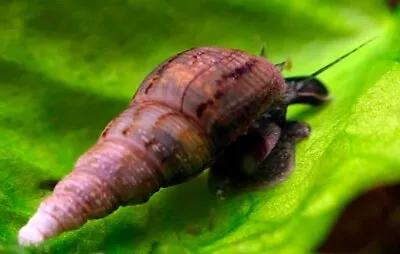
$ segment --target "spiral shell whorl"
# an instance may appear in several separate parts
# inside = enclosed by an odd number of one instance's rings
[[[114,211],[121,205],[125,205],[133,196],[140,201],[146,201],[150,194],[157,190],[160,180],[151,174],[152,170],[147,168],[137,172],[140,167],[134,167],[134,165],[141,165],[139,159],[134,156],[134,152],[128,144],[117,140],[111,140],[100,142],[96,145],[78,160],[73,171],[56,186],[52,195],[44,200],[35,214],[23,228],[19,231],[19,240],[20,244],[29,244],[36,243],[57,235],[63,232],[79,228],[91,219],[102,218]],[[129,162],[128,164],[120,163],[125,161]],[[133,192],[131,186],[136,187]]]
[[[72,172],[57,184],[51,196],[44,200],[34,215],[20,231],[18,238],[21,245],[27,245],[39,243],[46,239],[56,236],[63,232],[81,228],[88,220],[102,218],[116,210],[120,206],[142,203],[146,201],[161,188],[175,183],[195,175],[205,167],[213,154],[212,144],[204,135],[196,124],[192,123],[184,116],[165,106],[157,104],[130,106],[108,125],[97,144],[78,159]]]

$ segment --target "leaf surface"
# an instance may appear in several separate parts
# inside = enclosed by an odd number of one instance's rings
[[[397,97],[400,91],[400,15],[388,9],[384,1],[369,0],[349,5],[347,1],[265,1],[203,0],[192,3],[177,0],[152,2],[143,0],[135,1],[52,1],[24,0],[20,1],[1,1],[0,6],[0,176],[0,249],[23,253],[23,249],[16,247],[16,234],[36,209],[43,197],[49,193],[37,187],[41,181],[60,178],[68,173],[78,156],[91,146],[107,123],[126,107],[142,79],[159,63],[175,53],[194,46],[214,45],[243,49],[256,55],[266,41],[268,58],[277,63],[289,56],[295,65],[288,76],[309,74],[369,39],[378,36],[375,41],[320,75],[335,99],[321,110],[299,105],[290,109],[290,118],[309,122],[313,130],[311,137],[298,145],[296,155],[296,170],[286,182],[272,189],[245,194],[219,203],[208,193],[205,179],[207,172],[185,184],[161,190],[145,205],[122,208],[105,219],[92,221],[79,230],[65,234],[29,251],[72,253],[102,252],[109,253],[295,253],[312,251],[323,241],[345,204],[358,193],[377,184],[400,181],[400,101]],[[211,219],[214,229],[207,229]],[[199,234],[194,234],[195,229],[203,229]]]

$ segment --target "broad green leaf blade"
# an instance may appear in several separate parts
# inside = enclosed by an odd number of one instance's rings
[[[400,16],[390,12],[383,1],[374,0],[348,5],[348,1],[260,1],[213,1],[203,0],[192,3],[177,0],[152,3],[148,1],[51,1],[26,0],[22,1],[1,1],[0,10],[0,141],[0,249],[25,252],[16,246],[16,232],[28,219],[48,192],[39,189],[38,184],[43,180],[59,178],[67,174],[78,156],[91,146],[107,123],[128,104],[139,83],[159,62],[184,49],[201,45],[214,45],[237,48],[258,54],[262,44],[267,42],[267,53],[272,62],[279,62],[289,56],[294,63],[293,71],[284,75],[304,75],[312,72],[372,37],[379,36],[375,41],[320,76],[330,89],[334,98],[330,104],[319,110],[306,107],[291,107],[289,117],[309,122],[313,129],[312,136],[298,146],[296,171],[282,184],[269,190],[245,194],[219,203],[208,193],[204,174],[183,185],[161,190],[145,205],[122,208],[103,220],[92,221],[81,229],[50,240],[34,251],[70,253],[78,252],[133,253],[259,253],[274,252],[295,253],[312,251],[322,242],[346,202],[362,190],[382,182],[400,182],[400,128],[400,104],[396,96],[400,91],[400,39],[397,34],[400,29]],[[203,231],[195,235],[189,228],[199,228]],[[213,230],[207,229],[212,221]]]

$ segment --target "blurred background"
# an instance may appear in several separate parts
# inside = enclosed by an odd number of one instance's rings
[[[393,187],[400,179],[398,154],[400,150],[398,122],[399,104],[392,95],[399,92],[400,22],[397,1],[389,0],[348,1],[336,0],[323,1],[309,0],[248,0],[147,1],[143,0],[57,0],[51,1],[29,0],[1,0],[0,6],[0,251],[24,251],[16,246],[16,234],[49,191],[39,187],[43,181],[61,178],[69,172],[77,157],[94,143],[107,123],[128,104],[144,77],[161,62],[180,51],[197,46],[217,46],[242,49],[257,56],[265,42],[268,59],[275,63],[291,58],[293,70],[284,72],[284,76],[308,75],[369,39],[379,36],[375,41],[319,77],[329,88],[334,98],[330,105],[320,110],[298,105],[290,109],[289,118],[308,121],[313,129],[312,137],[298,146],[296,170],[284,184],[270,190],[245,194],[225,202],[218,202],[207,192],[206,179],[207,172],[185,184],[161,191],[152,198],[148,204],[120,209],[106,219],[89,223],[79,230],[51,240],[35,251],[53,253],[268,253],[336,252],[396,253],[398,230],[397,187]]]

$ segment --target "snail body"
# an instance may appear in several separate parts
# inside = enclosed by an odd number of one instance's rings
[[[264,50],[259,57],[240,50],[215,47],[205,47],[193,48],[179,53],[160,64],[145,78],[127,108],[108,124],[95,144],[77,160],[71,172],[55,186],[52,194],[44,199],[35,213],[18,233],[19,245],[39,244],[48,239],[81,227],[90,220],[103,218],[123,206],[145,203],[158,189],[182,183],[210,168],[209,186],[212,191],[218,193],[255,186],[268,186],[272,182],[277,183],[286,178],[294,167],[295,144],[310,135],[311,128],[305,123],[285,120],[288,105],[299,103],[321,105],[330,99],[328,90],[316,76],[368,43],[368,41],[308,76],[283,78],[281,71],[285,63],[273,64],[263,56]],[[242,166],[249,161],[251,166]]]

